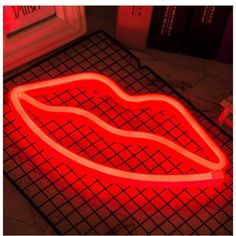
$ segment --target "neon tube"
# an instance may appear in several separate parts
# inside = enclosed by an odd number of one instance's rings
[[[82,167],[88,168],[92,171],[99,172],[112,177],[120,179],[132,180],[132,182],[139,182],[146,183],[150,182],[155,183],[179,183],[192,182],[208,180],[221,179],[224,177],[224,172],[227,162],[225,154],[220,149],[206,132],[182,104],[175,99],[169,96],[161,94],[137,95],[128,95],[116,85],[113,81],[102,75],[94,73],[83,73],[62,78],[28,84],[16,87],[10,91],[10,100],[13,107],[23,121],[30,129],[38,137],[63,156],[76,162]],[[163,145],[173,150],[182,156],[210,170],[206,173],[181,175],[170,175],[144,174],[125,171],[105,166],[86,159],[74,153],[55,141],[40,129],[28,115],[21,104],[23,100],[40,110],[55,113],[62,113],[75,115],[80,119],[85,119],[87,123],[94,126],[118,139],[123,139],[129,142],[135,142],[140,141],[154,145]],[[97,83],[107,87],[113,94],[119,98],[120,102],[132,107],[136,104],[145,103],[153,103],[163,102],[170,105],[183,115],[192,127],[198,134],[218,159],[217,163],[205,159],[191,152],[179,145],[161,136],[144,132],[132,131],[127,131],[111,126],[93,114],[83,109],[73,107],[57,106],[49,106],[41,103],[26,93],[31,92],[37,93],[39,89],[54,89],[65,86],[65,88],[78,86],[79,84],[84,82],[90,85]]]

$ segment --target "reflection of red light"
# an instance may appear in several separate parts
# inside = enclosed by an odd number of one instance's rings
[[[14,109],[23,122],[27,125],[31,132],[39,138],[50,147],[54,149],[57,153],[75,162],[85,169],[86,172],[92,173],[98,177],[101,176],[112,179],[116,181],[140,184],[173,183],[190,183],[200,181],[222,179],[224,175],[223,172],[226,166],[226,158],[224,154],[205,131],[192,116],[183,105],[173,98],[163,94],[153,95],[139,95],[131,96],[122,91],[113,81],[101,75],[92,73],[82,73],[82,74],[46,81],[24,85],[14,88],[10,93],[10,100]],[[206,173],[178,175],[168,175],[148,174],[136,173],[112,168],[86,159],[65,148],[59,143],[55,141],[39,128],[29,116],[23,106],[24,103],[30,104],[33,107],[43,112],[47,112],[53,115],[60,113],[63,119],[68,116],[75,117],[82,123],[87,123],[106,136],[117,141],[122,141],[129,144],[141,143],[148,146],[157,146],[163,149],[171,150],[186,161],[190,160],[207,169]],[[165,138],[158,135],[144,132],[123,130],[110,125],[91,113],[83,109],[73,107],[51,106],[46,105],[36,100],[32,95],[40,91],[54,91],[58,89],[66,89],[74,87],[84,85],[103,89],[103,93],[107,93],[118,101],[123,106],[134,110],[136,106],[141,106],[154,107],[159,105],[170,107],[175,112],[181,115],[187,124],[188,123],[197,134],[199,139],[209,150],[205,151],[219,161],[216,162],[210,161]]]

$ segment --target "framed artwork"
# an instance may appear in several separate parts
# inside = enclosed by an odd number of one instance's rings
[[[86,34],[87,30],[85,12],[84,6],[3,6],[3,16],[4,20],[3,23],[4,29],[3,33],[4,37],[3,41],[4,51],[4,73],[9,71],[57,48],[69,42]]]

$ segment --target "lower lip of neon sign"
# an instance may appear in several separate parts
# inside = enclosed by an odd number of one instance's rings
[[[100,172],[108,176],[111,176],[118,179],[123,179],[145,183],[186,183],[218,179],[222,179],[224,176],[223,171],[226,165],[226,158],[223,152],[218,147],[210,137],[198,123],[181,103],[171,97],[164,95],[140,95],[130,96],[123,91],[111,80],[101,75],[92,73],[81,73],[81,74],[68,77],[24,85],[14,88],[10,93],[10,100],[14,108],[23,121],[30,129],[39,138],[52,147],[59,153],[65,157],[70,159],[87,168],[96,172]],[[35,107],[41,110],[55,113],[63,113],[77,115],[79,117],[85,118],[89,123],[100,128],[114,136],[114,135],[128,142],[133,141],[140,140],[158,145],[158,144],[165,145],[170,148],[181,154],[183,157],[193,161],[209,169],[210,170],[206,173],[181,175],[170,175],[144,174],[120,170],[102,165],[86,159],[70,151],[52,139],[37,126],[25,111],[20,101],[23,100]],[[76,86],[80,82],[84,82],[84,81],[91,85],[96,82],[99,82],[105,84],[109,90],[113,91],[121,100],[132,105],[132,104],[151,101],[157,102],[165,102],[170,104],[181,113],[198,133],[219,159],[218,163],[211,162],[189,151],[177,144],[163,137],[153,134],[135,131],[127,131],[116,128],[108,124],[88,111],[78,108],[71,107],[51,106],[43,104],[27,94],[27,92],[45,88],[51,88],[61,86],[72,85]]]

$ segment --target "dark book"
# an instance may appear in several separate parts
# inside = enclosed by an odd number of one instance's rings
[[[230,12],[231,7],[227,6],[194,6],[193,9],[191,21],[186,35],[185,44],[183,49],[183,53],[188,55],[211,59],[215,57],[221,40],[226,23],[227,18]]]
[[[227,63],[232,63],[233,61],[233,12],[232,10],[228,18],[227,23],[225,28],[224,33],[217,55],[216,60]]]
[[[152,20],[151,22],[148,39],[148,47],[172,52],[179,52],[181,49],[184,36],[185,29],[188,21],[190,7],[186,6],[156,6],[153,10]]]
[[[153,8],[152,6],[120,6],[119,5],[117,14],[116,33],[116,39],[121,42],[125,45],[131,48],[135,49],[142,50],[146,47],[147,43],[147,39],[150,25]]]

